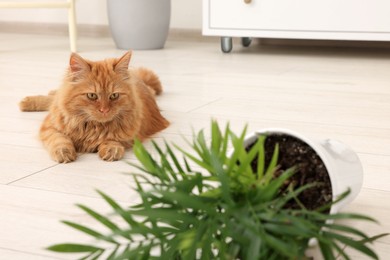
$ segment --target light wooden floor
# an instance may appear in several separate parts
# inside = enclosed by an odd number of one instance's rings
[[[218,43],[175,42],[169,41],[163,50],[134,52],[132,64],[150,67],[158,73],[165,86],[165,92],[158,100],[164,115],[173,123],[170,127],[154,138],[160,142],[164,138],[183,145],[182,135],[190,137],[193,129],[208,128],[211,117],[222,123],[230,120],[233,130],[240,131],[247,122],[250,130],[268,127],[286,127],[317,139],[328,138],[338,139],[352,147],[361,159],[365,173],[363,189],[358,197],[346,210],[371,215],[380,221],[381,225],[362,223],[353,224],[372,234],[390,231],[390,50],[378,49],[287,47],[269,47],[253,46],[246,50],[236,45],[232,54],[221,54]],[[16,104],[24,95],[44,94],[58,85],[67,65],[69,54],[67,36],[0,34],[0,259],[46,259],[67,258],[46,251],[42,248],[57,242],[90,240],[58,222],[66,219],[87,224],[90,220],[73,204],[84,203],[103,211],[108,208],[97,196],[95,189],[102,190],[127,205],[136,199],[129,187],[131,179],[122,173],[131,170],[125,162],[106,163],[100,160],[96,154],[81,155],[75,163],[61,165],[52,161],[37,138],[37,132],[45,113],[20,113]],[[123,55],[123,51],[116,50],[111,39],[83,38],[79,41],[80,54],[92,60]],[[374,247],[382,259],[390,259],[390,236],[378,241]],[[353,259],[367,259],[353,251]],[[126,160],[135,160],[130,150],[126,155]]]

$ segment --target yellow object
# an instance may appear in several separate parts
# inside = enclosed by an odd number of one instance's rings
[[[76,42],[77,36],[76,18],[75,9],[75,0],[68,0],[61,2],[29,2],[8,2],[0,1],[0,8],[64,8],[68,9],[68,24],[69,32],[70,48],[72,52],[76,52],[77,50]]]

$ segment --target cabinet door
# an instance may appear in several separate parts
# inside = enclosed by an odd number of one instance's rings
[[[214,29],[233,29],[285,31],[312,31],[335,32],[373,32],[377,33],[390,32],[390,0],[253,0],[248,5],[242,0],[208,0],[208,16],[209,28]]]

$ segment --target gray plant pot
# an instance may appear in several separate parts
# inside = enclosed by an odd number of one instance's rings
[[[169,30],[171,7],[171,0],[107,0],[109,24],[110,30],[117,48],[122,49],[133,49],[137,50],[160,49],[164,47],[168,34]]]

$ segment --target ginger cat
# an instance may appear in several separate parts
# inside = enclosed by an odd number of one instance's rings
[[[159,78],[151,70],[143,68],[129,68],[131,53],[130,51],[118,59],[109,59],[94,62],[84,59],[77,54],[73,53],[70,58],[70,65],[67,71],[61,87],[56,91],[52,91],[46,96],[32,96],[24,98],[20,103],[20,110],[25,111],[50,111],[40,129],[40,138],[54,160],[61,163],[67,163],[76,160],[78,153],[97,152],[102,159],[108,161],[114,161],[122,158],[126,148],[130,148],[135,138],[142,140],[166,128],[170,123],[161,115],[154,97],[162,92],[162,88]]]

